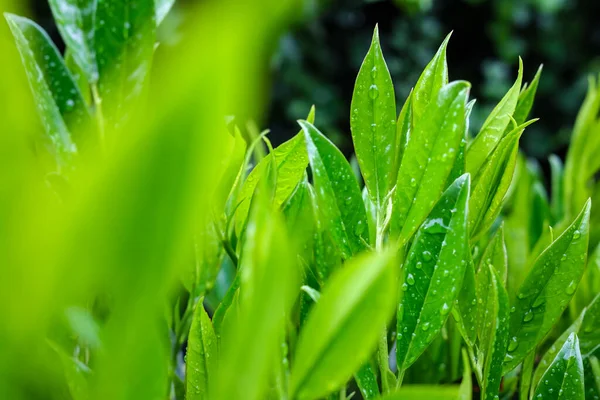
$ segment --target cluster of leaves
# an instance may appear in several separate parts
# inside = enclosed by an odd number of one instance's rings
[[[600,91],[593,80],[576,124],[566,166],[554,157],[551,203],[535,167],[519,154],[519,141],[526,127],[542,69],[525,85],[522,62],[516,82],[493,110],[474,139],[468,136],[469,116],[474,106],[468,81],[449,81],[446,57],[447,37],[421,75],[398,115],[392,79],[385,63],[376,27],[371,45],[358,74],[349,117],[358,166],[353,168],[336,146],[316,128],[313,108],[294,138],[273,149],[266,132],[230,126],[216,190],[205,193],[211,213],[188,217],[200,226],[193,238],[193,261],[185,261],[179,277],[184,287],[167,307],[161,332],[172,339],[165,382],[135,382],[122,398],[135,398],[142,386],[168,386],[168,396],[180,399],[271,399],[364,398],[408,399],[415,398],[471,399],[477,389],[483,399],[513,398],[596,399],[600,392],[600,299],[600,249],[586,255],[600,241],[600,224],[590,206],[600,195],[594,178],[599,169]],[[143,97],[154,48],[153,32],[162,15],[152,0],[129,2],[102,0],[77,3],[55,0],[50,3],[68,48],[64,59],[38,25],[15,15],[6,15],[22,57],[46,135],[45,147],[52,158],[52,171],[66,180],[88,147],[110,148]],[[48,342],[63,360],[65,382],[73,399],[89,399],[96,366],[103,367],[102,312],[122,317],[108,324],[142,316],[119,314],[133,308],[111,309],[120,300],[98,296],[88,310],[67,310],[78,330],[74,341]],[[131,230],[140,229],[134,216],[125,216]],[[143,368],[143,358],[123,363]],[[126,303],[151,300],[124,297]],[[122,350],[136,339],[126,336]],[[131,279],[131,286],[152,284]],[[138,327],[156,333],[147,322]],[[69,196],[57,187],[58,196]]]

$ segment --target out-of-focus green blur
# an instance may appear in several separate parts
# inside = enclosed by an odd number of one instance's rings
[[[59,376],[61,359],[47,338],[58,342],[70,339],[62,336],[61,324],[69,325],[89,347],[99,346],[89,390],[93,399],[147,399],[166,398],[170,341],[164,328],[164,308],[181,264],[190,256],[190,240],[207,210],[227,152],[224,143],[226,114],[255,115],[262,109],[266,50],[295,12],[294,1],[270,0],[217,0],[186,8],[186,22],[180,27],[181,41],[175,46],[156,47],[147,110],[135,116],[106,149],[82,154],[67,182],[48,184],[54,177],[45,175],[44,156],[36,156],[35,137],[41,131],[18,52],[5,20],[0,23],[0,194],[0,399],[56,398],[68,390]],[[28,15],[22,0],[0,0],[0,11]],[[100,329],[85,311],[93,308],[105,321]]]

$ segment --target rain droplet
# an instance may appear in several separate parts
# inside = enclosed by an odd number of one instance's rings
[[[577,240],[578,239],[581,237],[581,232],[579,230],[575,230],[573,234],[573,240]]]
[[[377,77],[378,73],[377,67],[374,66],[371,71],[371,76],[373,79]]]
[[[512,337],[509,343],[507,351],[510,352],[512,352],[516,350],[518,346],[518,342],[516,337]]]
[[[545,300],[545,298],[541,296],[538,296],[535,300],[533,304],[532,303],[532,307],[536,308],[539,307],[544,304]]]
[[[575,281],[571,281],[571,282],[567,287],[565,290],[566,293],[570,295],[574,294],[574,293],[576,289],[577,285]]]
[[[369,97],[374,100],[375,98],[376,100],[379,95],[379,90],[377,86],[375,85],[371,85],[369,88]]]
[[[563,254],[561,258],[561,261],[566,261],[567,259],[567,255],[565,254]]]
[[[423,331],[427,331],[429,329],[430,325],[430,323],[428,322],[426,322],[422,324],[421,328]]]
[[[415,186],[416,188],[417,183],[415,178],[411,178],[410,182],[410,186],[414,188]]]
[[[445,302],[442,306],[442,308],[440,310],[440,314],[443,315],[447,315],[449,313],[450,309],[449,305],[446,303]]]
[[[418,261],[416,264],[416,268],[418,269],[422,269],[422,262]]]
[[[415,281],[414,277],[413,275],[409,273],[406,280],[409,285],[414,285]]]
[[[525,297],[525,296],[522,292],[520,293],[519,293],[517,297],[520,299],[524,299]]]
[[[532,320],[534,316],[533,312],[531,310],[524,314],[523,320],[524,322],[528,322]]]
[[[423,260],[426,261],[430,261],[432,258],[432,256],[430,252],[428,251],[424,251],[422,255],[423,256]]]

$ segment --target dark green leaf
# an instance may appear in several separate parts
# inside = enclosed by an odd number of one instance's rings
[[[391,187],[391,176],[395,156],[396,124],[396,109],[394,87],[382,53],[379,37],[378,28],[376,27],[370,48],[364,60],[357,77],[351,104],[351,116],[350,123],[355,151],[362,175],[371,197],[379,209],[385,207],[384,201]]]
[[[469,83],[458,81],[444,86],[437,95],[435,102],[431,102],[426,109],[422,118],[415,122],[414,129],[405,151],[399,170],[394,199],[393,210],[394,216],[391,221],[391,233],[395,236],[400,236],[404,242],[408,241],[427,216],[443,191],[448,177],[452,170],[460,144],[465,132],[465,106],[469,90]]]
[[[454,307],[452,309],[452,314],[457,324],[458,329],[464,340],[471,347],[475,344],[477,329],[476,325],[477,323],[477,305],[476,284],[474,263],[472,259],[471,254],[467,251],[466,258],[466,267],[462,286]]]
[[[498,273],[501,278],[502,285],[504,286],[507,278],[508,262],[508,258],[504,238],[504,226],[502,225],[494,234],[489,243],[482,256],[478,269],[479,272],[487,265],[491,265]]]
[[[533,397],[534,399],[555,400],[582,400],[585,398],[584,393],[584,375],[582,359],[579,349],[579,343],[576,333],[571,333],[560,351],[546,372],[542,377],[539,384],[535,390]]]
[[[396,359],[399,370],[404,370],[414,363],[441,330],[459,294],[465,272],[467,254],[468,250],[466,221],[467,215],[467,201],[469,194],[470,180],[468,175],[463,175],[447,189],[417,233],[402,270],[403,280],[400,303],[398,307]]]
[[[379,396],[379,387],[377,381],[377,376],[373,367],[369,361],[356,372],[355,377],[356,382],[360,390],[362,397],[366,400],[375,398]]]
[[[454,400],[459,399],[460,391],[460,387],[457,385],[444,385],[440,386],[422,385],[407,385],[402,387],[399,391],[383,397],[382,400],[413,400],[417,399],[438,400]]]
[[[366,212],[358,184],[352,173],[351,167],[337,147],[311,124],[305,121],[299,121],[305,135],[308,155],[313,176],[317,205],[316,209],[323,219],[324,229],[330,231],[343,257],[347,258],[365,249],[370,240]]]
[[[527,277],[519,289],[513,304],[515,311],[511,313],[510,328],[510,342],[504,370],[509,371],[518,365],[529,352],[533,350],[552,328],[568,304],[576,290],[584,270],[587,252],[589,231],[589,219],[591,203],[588,201],[579,215],[573,222],[537,259]]]
[[[352,259],[331,278],[324,290],[320,299],[311,312],[298,340],[295,355],[295,362],[292,369],[290,393],[292,398],[311,399],[321,397],[341,387],[370,357],[384,326],[392,312],[396,296],[397,284],[395,256],[393,250],[382,253],[364,254]]]
[[[203,298],[201,298],[196,305],[190,331],[188,341],[186,357],[186,400],[197,400],[208,399],[209,387],[209,382],[215,371],[217,358],[217,339],[210,319],[203,306]]]

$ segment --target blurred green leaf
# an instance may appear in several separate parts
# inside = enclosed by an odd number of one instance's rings
[[[392,312],[397,291],[395,255],[392,250],[382,253],[365,254],[352,259],[337,273],[330,280],[325,288],[319,301],[311,312],[298,340],[291,377],[290,395],[299,399],[312,399],[321,397],[341,387],[368,358],[374,349],[382,327],[386,323]]]
[[[217,359],[217,339],[210,319],[203,306],[203,298],[201,298],[196,305],[190,331],[187,348],[186,359],[186,399],[191,400],[197,400],[208,399],[209,388],[209,381],[215,372]]]

